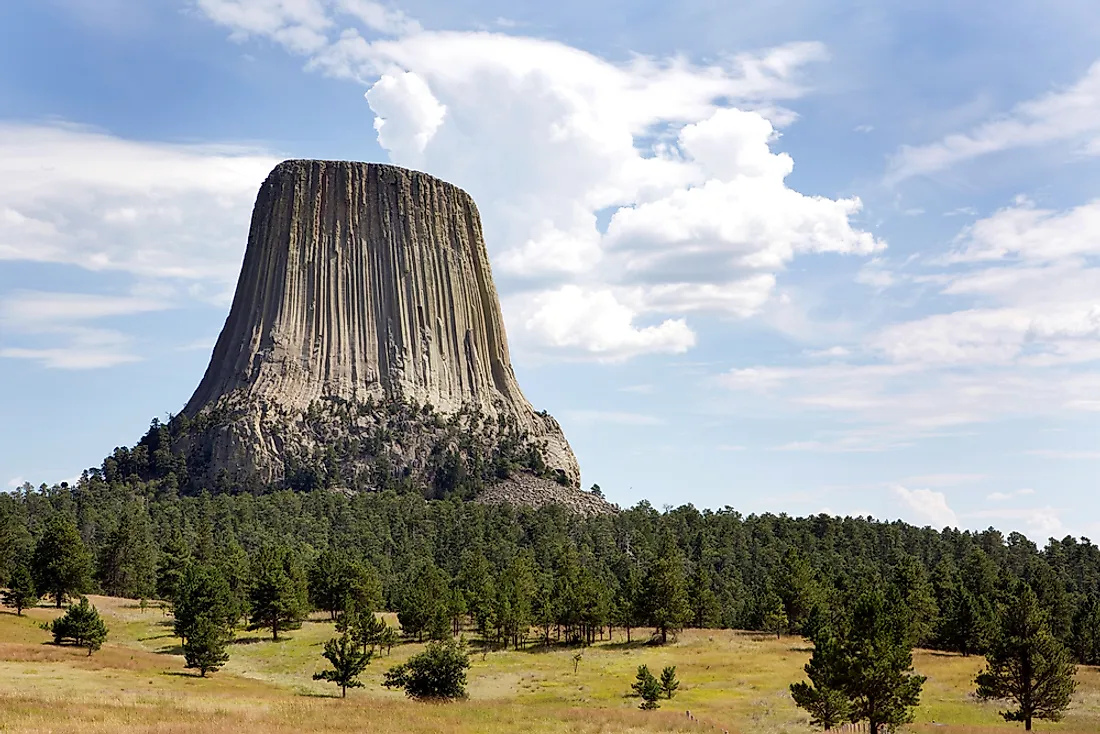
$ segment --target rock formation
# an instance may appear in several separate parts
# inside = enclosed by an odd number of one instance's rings
[[[494,479],[525,470],[564,488],[577,488],[580,478],[578,464],[556,420],[533,409],[521,392],[511,366],[503,321],[475,204],[466,192],[432,176],[387,165],[348,162],[289,160],[278,165],[262,185],[253,212],[247,248],[232,307],[204,377],[173,430],[176,451],[185,454],[192,483],[289,483],[304,470],[314,481],[320,471],[328,485],[371,487],[390,477],[412,482],[461,482],[474,471]]]

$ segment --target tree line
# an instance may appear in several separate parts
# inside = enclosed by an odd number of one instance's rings
[[[866,589],[890,589],[913,621],[913,644],[971,655],[986,653],[997,638],[998,608],[1021,580],[1033,590],[1053,636],[1082,664],[1100,663],[1100,550],[1086,538],[1052,539],[1041,549],[1023,535],[919,528],[904,523],[828,516],[743,515],[730,508],[701,511],[689,505],[659,511],[644,501],[613,516],[579,518],[558,507],[534,509],[479,505],[454,498],[428,501],[416,493],[381,492],[349,494],[329,490],[181,495],[171,476],[146,482],[134,476],[109,480],[99,471],[86,473],[74,486],[25,487],[0,496],[0,588],[31,577],[38,593],[60,604],[60,595],[98,591],[115,596],[172,600],[195,567],[217,570],[241,616],[256,574],[295,579],[302,603],[337,615],[349,592],[368,606],[398,611],[403,629],[417,638],[441,638],[466,623],[495,645],[593,642],[617,627],[632,637],[640,627],[664,640],[682,627],[722,627],[809,635],[819,611],[845,608]],[[272,618],[272,634],[277,637],[286,621]],[[273,606],[294,606],[295,600],[272,598]]]

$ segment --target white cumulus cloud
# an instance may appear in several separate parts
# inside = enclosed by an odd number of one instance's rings
[[[902,506],[907,512],[919,522],[926,523],[939,530],[945,527],[957,527],[958,521],[956,513],[948,506],[946,497],[944,493],[926,489],[909,489],[900,485],[895,485],[892,490]]]

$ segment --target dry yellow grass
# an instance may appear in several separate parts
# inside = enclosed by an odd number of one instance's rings
[[[276,644],[257,632],[239,634],[226,668],[204,680],[185,670],[169,618],[154,608],[142,612],[133,601],[92,596],[112,630],[108,643],[91,658],[77,649],[54,647],[38,625],[58,612],[41,606],[22,618],[0,611],[0,732],[106,732],[196,734],[200,732],[308,732],[447,733],[600,734],[619,732],[807,732],[807,719],[790,701],[786,685],[800,678],[809,652],[802,640],[727,631],[688,630],[672,645],[656,648],[614,640],[585,649],[576,675],[573,670],[574,649],[542,649],[474,654],[470,677],[470,701],[448,705],[419,704],[380,686],[383,670],[422,649],[417,643],[400,644],[390,656],[376,659],[363,677],[366,688],[350,691],[346,701],[335,697],[335,687],[310,678],[323,664],[320,645],[333,634],[332,625],[318,616]],[[982,659],[918,651],[915,666],[929,678],[912,731],[948,734],[993,734],[1023,730],[1000,720],[993,705],[977,703],[969,694]],[[653,670],[676,664],[682,691],[657,712],[638,711],[636,699],[627,696],[637,666],[645,662]],[[1064,724],[1039,724],[1039,730],[1100,734],[1100,677],[1094,669],[1081,668],[1079,693]],[[688,722],[687,709],[705,724]]]

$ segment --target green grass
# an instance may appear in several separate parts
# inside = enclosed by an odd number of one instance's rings
[[[542,648],[472,655],[468,701],[450,705],[418,704],[380,686],[384,670],[424,648],[408,642],[372,662],[362,679],[366,687],[349,691],[348,700],[340,700],[335,686],[311,679],[323,666],[322,643],[334,634],[333,625],[319,615],[275,643],[262,633],[238,632],[227,667],[203,680],[185,669],[169,617],[153,607],[143,613],[134,601],[92,596],[111,629],[107,644],[91,658],[79,650],[55,647],[37,624],[58,614],[47,606],[30,610],[24,618],[0,611],[0,732],[55,731],[192,732],[456,732],[591,733],[676,731],[807,732],[807,718],[790,700],[786,685],[800,678],[810,651],[802,640],[731,631],[688,630],[669,646],[626,645],[620,636],[585,649],[575,675],[572,658],[580,648]],[[1022,731],[1021,726],[1004,724],[995,705],[977,703],[969,693],[982,659],[917,651],[914,666],[928,678],[912,730],[958,734]],[[1095,669],[1081,668],[1079,690],[1065,723],[1037,725],[1039,730],[1100,733],[1100,677]],[[637,666],[644,663],[657,673],[666,665],[676,665],[682,689],[657,712],[639,712],[636,699],[628,696]],[[686,710],[712,727],[687,721]]]

